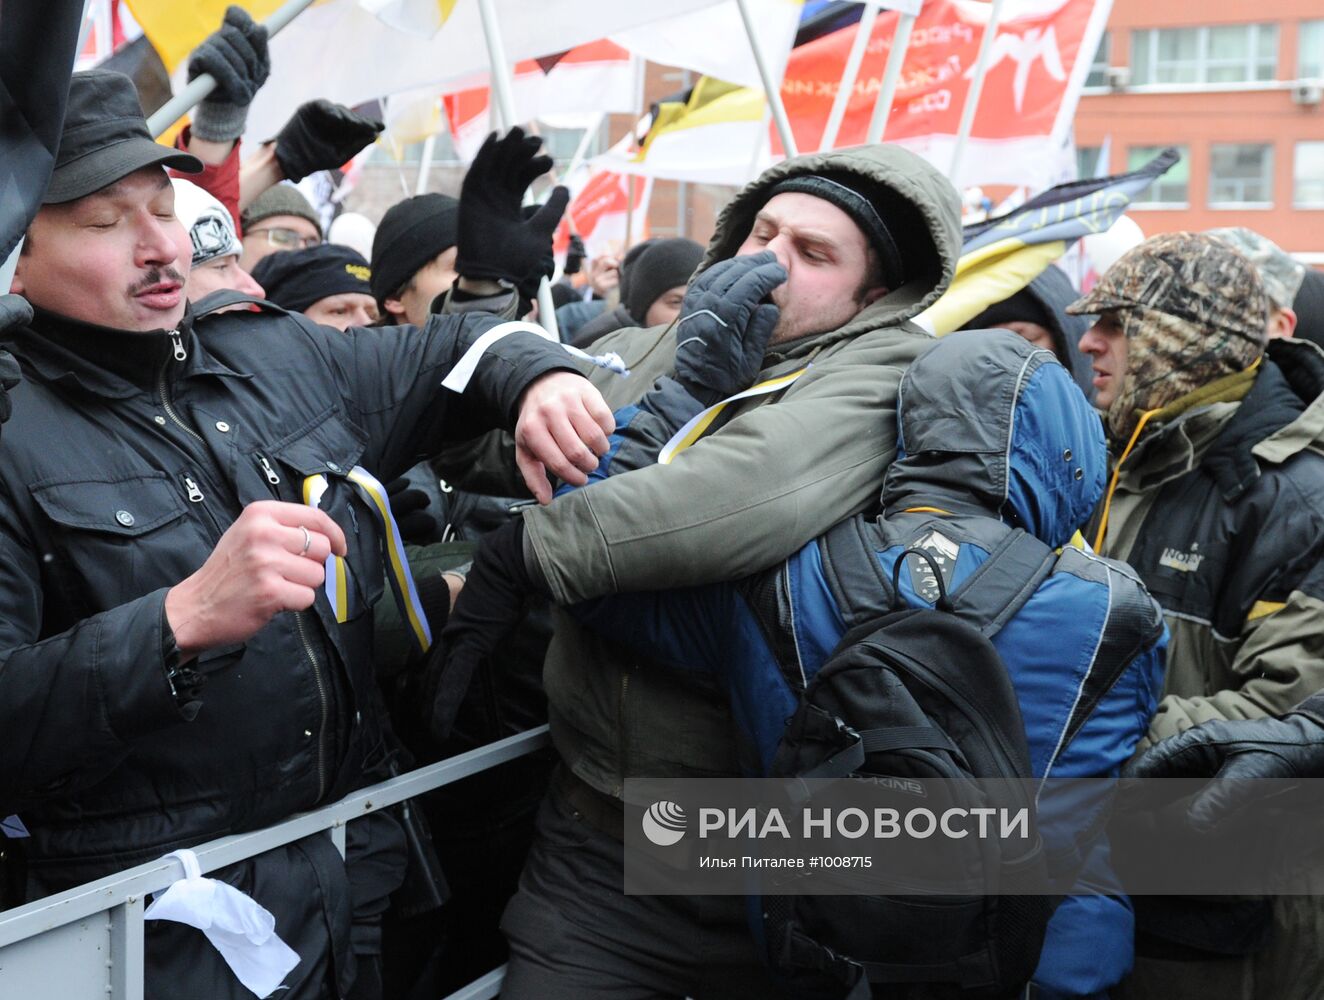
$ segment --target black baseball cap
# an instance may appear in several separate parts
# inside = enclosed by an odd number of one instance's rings
[[[69,202],[95,192],[146,166],[159,163],[190,174],[203,171],[203,162],[190,154],[161,145],[153,140],[146,123],[136,89],[129,77],[113,71],[90,70],[72,74],[67,110],[53,174],[43,197],[43,205]]]

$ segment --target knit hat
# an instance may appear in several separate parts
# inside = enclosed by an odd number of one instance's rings
[[[300,191],[291,184],[279,183],[268,188],[259,195],[241,212],[240,221],[242,229],[246,231],[264,219],[281,215],[290,215],[304,218],[314,225],[320,238],[323,234],[321,221],[316,211]]]
[[[1254,264],[1224,241],[1204,233],[1176,232],[1150,238],[1121,256],[1087,295],[1068,306],[1066,312],[1079,315],[1115,311],[1128,340],[1127,370],[1124,384],[1110,406],[1105,420],[1114,440],[1126,440],[1143,411],[1157,409],[1225,375],[1245,370],[1263,354],[1269,302]]]
[[[408,198],[392,206],[384,215],[373,239],[371,259],[372,293],[380,308],[384,308],[385,299],[392,296],[432,259],[457,243],[459,201],[449,195],[429,193]]]
[[[906,233],[928,233],[914,205],[887,187],[869,185],[857,175],[847,173],[799,175],[780,182],[769,190],[768,199],[782,193],[795,192],[805,193],[830,202],[850,216],[879,255],[883,282],[889,289],[894,289],[905,283],[908,277],[906,261],[913,258],[906,243]]]
[[[291,311],[302,311],[324,298],[346,292],[370,294],[370,272],[367,261],[352,248],[331,244],[322,244],[314,247],[271,254],[259,261],[253,270],[253,277],[265,290],[269,301]]]
[[[656,239],[628,265],[629,283],[622,295],[622,302],[636,323],[643,324],[649,309],[656,300],[670,289],[688,283],[703,256],[704,248],[696,242],[685,238]]]
[[[1293,308],[1297,316],[1297,324],[1294,334],[1294,338],[1309,340],[1324,348],[1324,273],[1308,267],[1293,303]]]
[[[192,244],[191,267],[197,267],[218,258],[242,253],[242,246],[235,232],[234,223],[229,211],[211,194],[189,181],[179,178],[172,178],[175,196],[175,213],[189,233]]]

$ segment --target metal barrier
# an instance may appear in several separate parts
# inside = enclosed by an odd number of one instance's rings
[[[144,898],[163,890],[183,875],[181,863],[171,859],[151,862],[16,908],[0,912],[0,999],[20,1000],[143,1000]],[[204,874],[325,830],[344,854],[345,824],[384,807],[409,799],[551,745],[546,725],[370,786],[333,804],[262,829],[213,841],[193,849]],[[496,969],[453,994],[448,1000],[485,1000],[498,994],[505,969]]]

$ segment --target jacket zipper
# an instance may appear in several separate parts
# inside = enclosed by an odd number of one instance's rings
[[[158,379],[158,390],[162,406],[168,417],[179,427],[199,442],[203,441],[202,437],[183,421],[173,406],[170,396],[167,375],[170,359],[166,359],[161,366]],[[173,361],[182,362],[188,357],[178,330],[170,332],[170,337],[173,349]]]
[[[327,790],[325,742],[330,709],[326,683],[321,670],[321,666],[308,635],[304,620],[305,612],[294,612],[296,629],[311,666],[318,693],[321,717],[318,731],[316,760],[318,780],[317,800],[321,800]],[[203,442],[202,437],[182,420],[171,401],[167,376],[170,361],[181,362],[188,358],[178,329],[169,334],[172,346],[172,358],[163,361],[158,378],[158,389],[163,410],[175,424],[199,442]],[[185,476],[185,483],[191,502],[199,502],[204,498],[194,481]],[[279,478],[264,459],[262,463],[269,482],[279,482]]]
[[[265,476],[268,483],[273,486],[279,485],[281,482],[280,476],[276,473],[266,457],[260,453],[256,453],[256,459]]]
[[[317,800],[321,801],[326,791],[326,754],[325,739],[329,718],[329,700],[325,681],[322,674],[320,663],[306,630],[304,617],[307,612],[293,612],[297,632],[311,666],[318,693],[321,715],[317,738],[316,762],[318,782]]]

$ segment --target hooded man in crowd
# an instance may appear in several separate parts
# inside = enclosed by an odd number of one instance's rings
[[[1251,719],[1286,712],[1324,686],[1324,459],[1318,452],[1324,445],[1324,353],[1310,343],[1265,336],[1271,303],[1253,263],[1227,243],[1208,234],[1172,233],[1151,238],[1124,254],[1069,312],[1099,316],[1079,345],[1092,358],[1096,396],[1115,455],[1109,489],[1085,536],[1098,552],[1131,564],[1162,607],[1171,634],[1164,694],[1141,749],[1208,721]],[[1321,918],[1318,898],[1299,895],[1261,902],[1143,898],[1136,902],[1139,933],[1137,969],[1120,996],[1285,997],[1324,977],[1318,934]],[[1324,894],[1322,872],[1309,870],[1298,873],[1308,891]]]
[[[617,351],[633,374],[606,390],[616,408],[637,401],[660,376],[674,374],[677,345],[690,336],[743,338],[752,323],[773,323],[768,350],[749,374],[760,392],[724,406],[706,435],[667,463],[619,476],[525,514],[522,531],[508,535],[486,559],[503,583],[470,581],[456,606],[456,637],[481,635],[442,675],[434,719],[444,732],[463,692],[463,677],[516,616],[530,587],[565,605],[622,591],[651,590],[736,578],[776,564],[828,527],[874,504],[896,449],[896,396],[902,371],[931,340],[909,321],[940,295],[951,280],[960,246],[959,201],[949,182],[920,158],[898,147],[876,146],[790,158],[745,187],[722,213],[702,266],[737,257],[733,286],[712,290],[672,327],[621,330],[594,344],[595,352]],[[730,707],[715,685],[649,668],[637,654],[560,616],[544,670],[553,740],[562,762],[541,818],[535,855],[552,848],[565,863],[558,876],[585,886],[584,893],[563,893],[529,868],[502,921],[513,950],[505,994],[514,997],[596,997],[639,982],[640,965],[659,948],[684,958],[662,970],[669,992],[730,996],[766,994],[767,978],[753,950],[739,899],[680,900],[666,923],[634,934],[630,921],[607,949],[599,932],[599,909],[625,906],[618,852],[579,849],[592,830],[621,846],[623,780],[628,777],[738,775]]]

